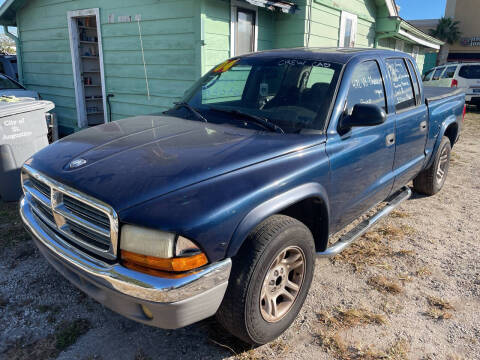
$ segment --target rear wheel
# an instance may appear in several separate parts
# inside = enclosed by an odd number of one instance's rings
[[[274,215],[263,222],[252,232],[239,252],[233,259],[233,265],[229,283],[224,299],[217,314],[218,321],[231,333],[245,342],[255,344],[264,344],[276,338],[288,328],[296,317],[304,302],[313,277],[315,248],[312,234],[304,224],[290,217],[282,215]]]
[[[431,166],[420,173],[413,181],[414,191],[427,195],[433,195],[440,191],[445,182],[448,172],[450,160],[451,148],[450,140],[445,136],[444,136],[435,155],[435,158]]]

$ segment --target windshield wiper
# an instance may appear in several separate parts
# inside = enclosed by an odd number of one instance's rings
[[[174,105],[177,105],[177,107],[183,107],[187,109],[192,113],[199,119],[207,123],[208,123],[208,120],[193,107],[186,102],[174,102]]]
[[[237,110],[229,109],[225,109],[214,107],[209,107],[209,110],[226,113],[228,114],[240,116],[250,120],[259,125],[265,129],[284,134],[285,133],[283,129],[266,118],[258,116]]]

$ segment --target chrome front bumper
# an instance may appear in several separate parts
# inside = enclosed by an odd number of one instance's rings
[[[222,300],[227,287],[231,266],[231,259],[226,259],[204,268],[198,272],[182,278],[172,279],[156,277],[128,269],[117,263],[113,264],[106,263],[81,252],[66,242],[52,230],[40,222],[32,211],[29,202],[22,198],[20,205],[20,214],[26,229],[30,233],[41,252],[50,263],[56,269],[77,287],[98,301],[116,312],[133,320],[161,328],[172,329],[185,326],[206,318],[215,314]]]

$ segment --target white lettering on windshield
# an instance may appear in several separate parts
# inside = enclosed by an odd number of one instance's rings
[[[304,65],[306,64],[306,60],[292,59],[281,59],[278,64],[279,66],[288,65],[294,65],[292,66],[299,65]]]
[[[331,66],[331,64],[329,63],[317,61],[317,62],[312,63],[312,66],[317,67],[330,68]]]
[[[318,67],[329,68],[333,65],[331,63],[319,61],[314,61],[299,59],[283,59],[279,61],[278,66],[289,65],[295,66],[296,65],[304,66],[305,65],[309,65],[314,67]]]

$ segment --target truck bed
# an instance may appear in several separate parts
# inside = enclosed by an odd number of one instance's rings
[[[432,101],[440,100],[449,97],[460,94],[460,93],[464,92],[462,89],[446,87],[426,86],[424,88],[425,100],[427,104]]]

